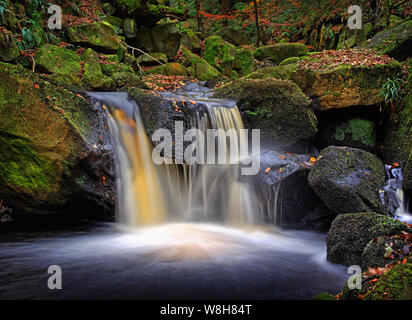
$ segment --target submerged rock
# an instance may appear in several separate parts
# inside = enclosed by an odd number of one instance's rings
[[[11,208],[14,215],[25,213],[35,214],[40,213],[52,213],[67,214],[72,217],[106,218],[113,214],[114,198],[114,190],[111,167],[111,158],[103,143],[104,135],[103,123],[100,122],[100,111],[93,108],[90,102],[70,91],[51,84],[40,77],[17,66],[0,62],[0,114],[2,119],[0,127],[0,199],[4,200],[3,204]]]
[[[317,119],[313,112],[309,106],[309,101],[300,89],[292,82],[274,79],[259,80],[247,79],[239,79],[217,89],[216,90],[214,96],[220,98],[227,98],[236,100],[246,128],[251,129],[261,129],[261,140],[263,145],[268,145],[275,146],[280,149],[289,150],[296,152],[304,151],[308,142],[314,138],[317,132]]]
[[[316,193],[323,201],[329,209],[337,214],[341,214],[351,212],[357,212],[374,211],[380,213],[387,213],[387,210],[381,202],[379,194],[379,190],[384,186],[386,178],[385,168],[381,160],[371,153],[359,149],[344,147],[331,146],[322,150],[309,175],[309,183]]]
[[[385,216],[372,212],[364,212],[360,213],[351,213],[338,215],[333,221],[326,240],[327,246],[327,259],[332,262],[347,265],[362,265],[362,255],[369,241],[376,237],[387,235],[394,235],[408,229],[407,225],[401,222]]]

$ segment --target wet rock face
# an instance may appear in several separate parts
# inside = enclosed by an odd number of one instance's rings
[[[104,123],[99,121],[101,111],[93,107],[89,101],[66,89],[56,87],[35,74],[28,72],[17,66],[1,63],[0,68],[0,115],[3,120],[0,125],[0,138],[2,147],[0,151],[0,199],[3,199],[3,205],[11,208],[14,214],[62,213],[74,217],[79,216],[83,218],[92,217],[106,218],[113,214],[114,202],[114,182],[110,165],[110,151],[104,147]]]
[[[314,165],[309,175],[309,184],[330,210],[337,214],[341,214],[351,212],[361,212],[374,210],[379,213],[386,214],[387,210],[380,200],[379,191],[385,184],[386,176],[384,165],[376,156],[370,153],[359,149],[344,147],[329,146],[320,152],[319,159]]]
[[[385,216],[372,212],[365,212],[361,213],[351,213],[339,215],[333,222],[326,239],[327,245],[327,259],[332,262],[347,265],[362,264],[362,255],[370,240],[376,237],[387,235],[394,235],[399,233],[404,230],[408,230],[407,225],[401,222]]]
[[[331,221],[333,216],[327,208],[322,206],[321,201],[314,192],[309,185],[307,179],[310,169],[310,157],[306,155],[291,154],[272,151],[263,151],[260,157],[260,170],[257,176],[249,177],[253,182],[255,192],[262,207],[263,220],[269,223],[279,225],[285,227],[293,227],[314,229],[318,231],[326,231],[329,224],[327,220]]]

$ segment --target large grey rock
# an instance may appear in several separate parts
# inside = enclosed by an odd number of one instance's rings
[[[309,175],[309,183],[316,193],[323,201],[329,209],[337,214],[371,211],[382,213],[387,213],[387,210],[380,200],[379,191],[385,184],[386,176],[384,165],[379,158],[372,154],[363,150],[353,148],[330,146],[321,151],[319,158],[314,165]]]
[[[399,233],[404,230],[408,230],[407,225],[401,222],[385,216],[372,212],[364,212],[360,213],[351,213],[338,215],[333,222],[326,239],[327,245],[327,259],[332,262],[347,265],[362,265],[362,255],[369,241],[376,237],[387,235],[394,235]]]

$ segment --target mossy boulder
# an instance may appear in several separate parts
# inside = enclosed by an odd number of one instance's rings
[[[385,168],[381,160],[374,155],[364,150],[346,147],[329,146],[321,151],[319,158],[315,163],[308,177],[310,185],[325,204],[331,211],[337,214],[352,213],[368,211],[372,211],[380,213],[387,213],[387,210],[381,202],[379,194],[379,190],[384,186],[386,178]]]
[[[133,73],[127,72],[116,72],[111,75],[111,78],[114,82],[118,88],[130,88],[132,87],[137,88],[141,88],[146,89],[147,87],[146,86],[140,78],[140,77]]]
[[[109,77],[103,74],[101,68],[98,55],[95,51],[89,48],[84,52],[83,57],[84,65],[83,82],[86,88],[97,90],[108,91],[114,90],[115,84],[113,80]]]
[[[376,144],[376,127],[374,122],[365,118],[356,117],[352,118],[339,120],[326,125],[325,129],[321,132],[320,139],[320,143],[323,148],[331,145],[340,146],[344,146],[362,149],[368,151],[373,152]]]
[[[97,22],[71,26],[67,28],[67,35],[69,39],[72,43],[84,46],[89,47],[99,52],[106,53],[114,53],[119,50],[121,40],[117,35],[112,25],[103,21],[99,21],[101,22]]]
[[[125,18],[123,21],[123,28],[124,34],[126,38],[133,38],[136,36],[137,32],[137,25],[135,20],[131,18]]]
[[[210,36],[205,41],[203,58],[222,73],[228,77],[233,77],[234,75],[241,76],[246,75],[252,71],[253,65],[253,57],[252,52],[248,49],[242,48],[238,48],[218,36]]]
[[[369,267],[383,267],[390,262],[387,254],[391,254],[389,253],[392,252],[392,248],[386,244],[385,236],[378,236],[380,237],[375,237],[369,241],[364,250],[362,254],[362,269],[366,269]]]
[[[394,266],[394,268],[385,273],[382,277],[379,278],[374,287],[364,294],[364,300],[412,300],[412,263],[407,263],[405,264],[401,264]]]
[[[36,68],[38,71],[51,74],[60,82],[68,84],[79,84],[81,80],[80,77],[81,69],[81,58],[73,51],[55,45],[47,44],[40,48],[36,54],[35,61],[36,59]]]
[[[214,96],[220,98],[227,98],[236,100],[244,122],[246,127],[250,129],[260,129],[262,143],[285,149],[300,151],[307,142],[314,138],[317,132],[317,119],[313,112],[309,106],[309,101],[300,89],[292,82],[274,79],[257,80],[251,79],[240,79],[232,82],[215,90]]]
[[[160,53],[148,53],[148,55],[144,54],[143,54],[136,59],[137,63],[142,66],[152,66],[159,65],[159,61],[161,63],[166,63],[169,61],[168,60],[167,56],[163,53],[159,52]]]
[[[222,39],[221,37],[217,36],[209,36],[205,41],[203,58],[211,65],[227,76],[230,77],[233,68],[233,64],[235,60],[236,51],[236,47]]]
[[[220,73],[217,69],[212,66],[206,61],[183,46],[179,49],[181,50],[181,63],[187,68],[189,75],[201,81],[208,81],[214,79],[223,79],[226,77]]]
[[[110,24],[114,27],[120,29],[124,28],[123,27],[123,19],[118,17],[112,16],[108,16],[104,18],[104,21]]]
[[[165,18],[179,19],[180,20],[184,19],[185,15],[184,9],[167,6],[168,1],[149,0],[113,0],[113,5],[115,9],[115,14],[118,16],[127,16],[137,20],[139,26],[151,27],[156,25],[156,23]]]
[[[343,64],[330,69],[319,70],[311,68],[298,68],[290,75],[290,79],[296,83],[302,90],[306,94],[312,98],[314,107],[321,110],[325,110],[353,106],[368,106],[377,104],[379,100],[378,94],[386,80],[395,76],[400,72],[401,67],[398,62],[394,61],[390,63],[370,66],[353,66]]]
[[[230,27],[226,27],[219,30],[212,35],[217,36],[218,36],[222,38],[226,41],[236,46],[242,46],[250,44],[250,42],[241,32],[234,30]]]
[[[332,262],[347,265],[362,265],[362,255],[369,241],[376,237],[387,235],[394,235],[408,229],[407,225],[390,217],[371,212],[361,212],[359,213],[350,213],[338,215],[333,221],[330,229],[327,235],[326,241],[327,245],[327,259]]]
[[[113,213],[113,203],[114,189],[110,175],[103,170],[108,170],[106,160],[111,158],[102,152],[102,141],[99,136],[105,131],[99,124],[99,110],[94,109],[90,102],[70,91],[51,84],[35,74],[27,71],[21,67],[0,62],[0,117],[3,119],[0,124],[0,138],[1,142],[0,155],[0,198],[4,200],[3,204],[13,209],[13,214],[64,213],[74,216],[92,216],[96,214],[102,217],[107,213]],[[102,184],[101,175],[107,175],[106,184]]]
[[[382,54],[386,54],[400,61],[402,61],[410,57],[412,49],[412,19],[409,18],[398,24],[394,26],[380,32],[360,45],[361,48],[372,49]]]
[[[195,53],[200,53],[200,52],[202,48],[202,42],[196,34],[190,29],[186,29],[181,31],[182,36],[181,43],[183,45],[191,51]]]
[[[297,64],[285,64],[287,65],[282,65],[262,68],[255,71],[251,73],[244,78],[249,79],[270,79],[268,78],[280,79],[285,80],[290,79],[291,75],[297,68]]]
[[[13,35],[12,32],[2,28],[0,28],[0,59],[7,62],[15,59],[20,55],[20,51],[17,45]]]
[[[254,57],[258,60],[262,61],[263,60],[269,60],[276,64],[280,63],[284,60],[291,57],[297,57],[306,55],[308,51],[307,47],[303,44],[299,43],[278,43],[278,44],[263,46],[258,48],[254,53]]]
[[[185,67],[182,64],[174,62],[176,63],[168,63],[155,67],[146,68],[144,71],[147,74],[161,74],[171,76],[187,76],[187,72]]]
[[[179,31],[176,23],[164,23],[148,28],[139,28],[136,37],[130,40],[132,45],[145,51],[146,52],[161,52],[167,55],[168,58],[174,58],[180,46],[182,37]]]

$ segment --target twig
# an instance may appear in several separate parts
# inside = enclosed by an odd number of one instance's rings
[[[127,47],[132,49],[132,56],[135,57],[134,54],[134,50],[136,50],[147,56],[153,60],[157,62],[162,65],[164,65],[164,63],[163,63],[150,55],[142,50],[138,48],[133,47],[127,44],[126,45]]]
[[[32,72],[35,72],[35,68],[36,62],[35,64],[35,59],[32,55],[28,55],[31,57],[32,61]]]

